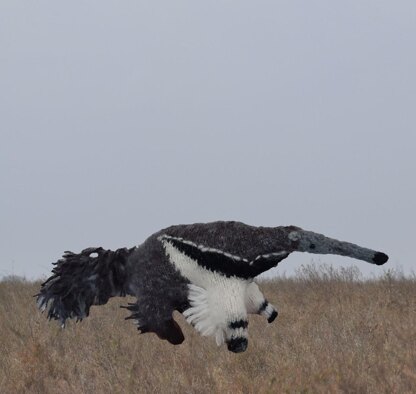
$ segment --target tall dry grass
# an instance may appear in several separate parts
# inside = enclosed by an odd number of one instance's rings
[[[262,287],[270,301],[279,307],[280,313],[278,319],[270,325],[260,316],[251,316],[249,349],[243,354],[230,354],[225,347],[217,348],[213,340],[200,337],[178,314],[177,318],[184,331],[187,340],[180,346],[172,346],[156,338],[153,334],[139,335],[132,323],[123,320],[127,311],[117,306],[127,303],[127,299],[113,299],[107,306],[93,307],[90,318],[78,324],[72,323],[62,331],[55,322],[48,322],[35,307],[33,296],[38,290],[39,284],[13,279],[0,282],[0,393],[11,393],[247,393],[338,392],[361,393],[416,393],[416,280],[387,273],[382,279],[364,282],[358,280],[358,273],[353,270],[335,271],[329,267],[323,268],[307,267],[294,279],[279,279],[262,283]]]

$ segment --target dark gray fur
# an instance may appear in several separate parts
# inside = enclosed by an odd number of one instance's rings
[[[224,263],[234,264],[233,275],[239,276],[239,269],[250,262],[257,264],[254,276],[276,265],[294,251],[337,254],[356,258],[380,265],[385,263],[388,258],[385,254],[351,244],[335,240],[294,226],[278,227],[256,227],[237,222],[214,222],[172,226],[154,234],[138,247],[113,251],[106,251],[100,248],[89,248],[78,254],[68,253],[57,262],[52,275],[42,286],[37,298],[39,308],[48,308],[48,317],[57,319],[64,325],[67,318],[76,318],[81,319],[88,315],[90,306],[106,303],[110,297],[128,294],[137,297],[137,302],[126,307],[133,313],[130,317],[136,321],[139,329],[143,332],[155,332],[161,338],[175,344],[181,343],[184,339],[180,328],[172,318],[173,311],[182,312],[188,308],[188,280],[181,275],[168,260],[162,244],[158,238],[163,235],[181,238],[188,241],[240,257],[248,261],[231,261],[224,257]],[[280,256],[264,259],[257,256],[279,252],[287,252]],[[98,253],[98,257],[90,256],[93,252]]]

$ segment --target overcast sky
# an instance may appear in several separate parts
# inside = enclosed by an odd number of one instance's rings
[[[172,224],[231,219],[264,226],[295,225],[386,252],[392,257],[387,267],[402,267],[408,274],[415,268],[416,130],[416,1],[384,0],[332,1],[255,1],[235,0],[213,1],[44,1],[0,0],[0,276],[15,274],[30,278],[45,277],[64,250],[78,251],[89,246],[116,248],[138,244],[155,231]],[[346,266],[355,262],[348,258],[295,254],[280,264],[277,272],[290,274],[298,266],[312,260]],[[366,275],[383,271],[378,267],[355,261]]]

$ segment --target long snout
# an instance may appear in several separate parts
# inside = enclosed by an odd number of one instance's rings
[[[331,254],[345,256],[365,261],[372,264],[381,265],[385,264],[388,260],[388,257],[385,253],[360,246],[349,242],[339,241],[339,240],[327,237],[321,234],[303,230],[297,230],[295,235],[294,233],[291,238],[298,238],[298,244],[297,251],[319,254]]]

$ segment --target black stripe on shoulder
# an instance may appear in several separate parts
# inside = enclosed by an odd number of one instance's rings
[[[176,238],[169,238],[165,240],[171,243],[174,247],[194,260],[200,265],[209,270],[218,272],[228,277],[237,276],[245,279],[250,278],[252,274],[249,269],[248,262],[244,262],[241,258],[227,254],[215,249],[199,247],[198,246],[187,241],[180,240]]]
[[[252,278],[277,265],[278,262],[287,257],[289,253],[283,252],[261,255],[250,261],[244,258],[216,249],[194,244],[193,242],[165,235],[158,238],[160,241],[168,242],[180,251],[196,261],[200,265],[209,270],[218,272],[228,277],[236,276],[245,279]]]
[[[257,256],[250,264],[255,267],[261,272],[264,272],[276,266],[281,261],[287,257],[291,253],[289,253],[285,251],[280,251],[282,252],[270,253],[269,253]]]

